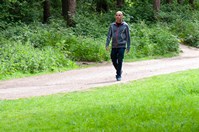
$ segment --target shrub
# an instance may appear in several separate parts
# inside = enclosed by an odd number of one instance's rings
[[[20,42],[25,43],[28,41],[32,44],[31,45],[35,47],[36,48],[42,48],[46,46],[56,46],[57,43],[63,43],[66,38],[70,38],[73,33],[70,29],[67,28],[62,26],[61,24],[59,25],[55,25],[53,21],[52,24],[48,25],[43,24],[39,23],[34,23],[27,25],[22,23],[11,26],[7,29],[2,31],[2,35],[3,37],[13,41],[22,41]],[[61,23],[63,22],[59,22],[57,23]]]
[[[182,41],[184,43],[191,46],[199,47],[199,20],[198,22],[199,16],[199,12],[197,9],[197,3],[195,9],[195,10],[188,4],[181,5],[177,4],[170,4],[168,5],[163,5],[159,14],[158,19],[160,21],[163,23],[167,22],[168,24],[168,25],[173,33],[174,34],[178,36]]]
[[[88,12],[84,12],[84,14],[77,14],[75,18],[76,24],[75,28],[73,28],[74,31],[76,35],[85,36],[87,36],[95,38],[99,38],[104,35],[107,34],[108,30],[108,24],[110,24],[110,20],[106,19],[106,17],[104,18],[102,18],[108,14],[92,14]],[[114,15],[111,17],[114,18]],[[105,23],[106,22],[108,23]]]
[[[199,47],[199,21],[197,21],[197,20],[193,22],[188,20],[184,21],[180,20],[177,20],[171,27],[171,29],[174,33],[178,35],[178,36],[182,41],[184,43],[191,46]]]
[[[77,37],[77,42],[72,44],[71,47],[71,56],[73,60],[80,61],[97,61],[102,62],[100,61],[108,60],[109,58],[109,56],[105,49],[105,39],[98,39],[88,38],[79,37],[78,39]]]
[[[0,70],[1,76],[1,80],[4,74],[4,76],[9,75],[11,75],[16,72],[29,73],[35,73],[45,71],[53,71],[58,68],[70,67],[74,67],[75,65],[73,62],[68,59],[66,55],[55,49],[51,47],[46,47],[43,49],[34,48],[27,40],[26,44],[22,44],[19,40],[18,42],[14,41],[16,42],[10,42],[5,44],[1,44],[0,47],[0,61],[1,61],[0,65],[1,69]]]
[[[1,4],[0,8],[1,12],[2,10],[0,20],[3,21],[10,22],[14,22],[21,21],[27,23],[34,22],[32,21],[38,20],[41,15],[40,13],[42,12],[42,7],[41,9],[42,1],[40,0],[33,0],[35,1],[27,0],[4,0],[0,2],[2,3]],[[2,27],[1,24],[0,27]]]
[[[131,21],[138,22],[141,20],[141,21],[143,20],[147,22],[153,22],[155,20],[154,17],[153,6],[150,0],[146,0],[144,1],[135,1],[137,2],[133,1],[135,2],[130,1],[126,2],[126,5],[123,10],[124,12],[125,17],[129,16],[127,15],[131,16],[132,21],[131,19]]]
[[[131,54],[131,55],[127,56],[130,57],[130,56],[134,58],[132,55],[134,55],[139,58],[141,57],[152,56],[160,56],[172,53],[174,53],[178,52],[179,45],[176,37],[170,33],[168,29],[167,29],[162,26],[158,25],[158,24],[151,27],[149,27],[143,22],[140,23],[131,25],[131,36],[132,41],[131,46],[132,47]]]
[[[166,4],[161,6],[161,8],[160,12],[159,12],[157,17],[159,21],[164,22],[171,23],[176,21],[176,19],[186,20],[188,19],[192,19],[193,17],[192,18],[192,13],[194,12],[188,4],[182,5],[175,3],[171,4]]]

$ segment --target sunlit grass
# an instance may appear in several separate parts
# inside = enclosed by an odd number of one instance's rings
[[[4,100],[0,101],[0,131],[187,131],[199,131],[199,102],[198,104],[199,96],[199,69],[172,74],[159,76],[136,81],[126,84],[120,84],[94,89],[87,91],[53,95],[49,96],[15,100]]]

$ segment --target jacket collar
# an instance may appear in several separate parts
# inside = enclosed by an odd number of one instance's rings
[[[123,22],[120,24],[123,25],[125,23]],[[114,24],[115,25],[117,25],[116,21]]]

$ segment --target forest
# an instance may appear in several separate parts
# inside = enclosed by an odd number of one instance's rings
[[[31,74],[36,74],[44,72],[50,72],[63,71],[69,69],[76,68],[77,66],[76,62],[98,62],[109,61],[110,57],[110,53],[105,50],[105,43],[109,25],[115,21],[114,15],[116,11],[121,10],[124,14],[124,21],[128,23],[130,27],[131,39],[131,49],[128,55],[125,56],[125,60],[132,61],[145,58],[149,59],[152,58],[174,56],[178,55],[180,51],[179,44],[183,44],[199,48],[199,0],[144,0],[140,1],[136,0],[33,0],[0,0],[0,8],[1,12],[0,21],[0,80]]]

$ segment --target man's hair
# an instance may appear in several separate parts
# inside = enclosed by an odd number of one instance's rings
[[[118,14],[118,13],[122,15],[123,15],[123,12],[121,11],[117,11],[116,14]]]

